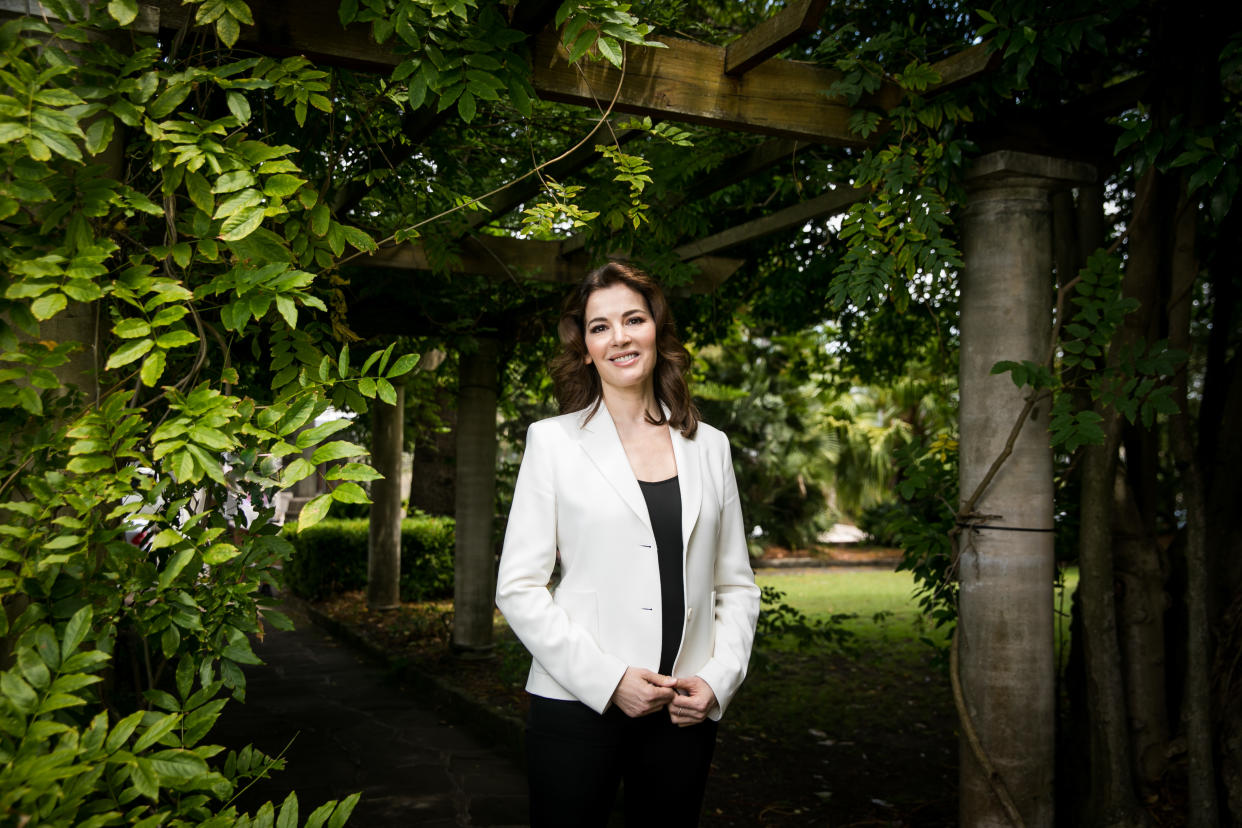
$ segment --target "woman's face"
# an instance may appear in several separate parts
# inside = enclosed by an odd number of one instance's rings
[[[594,364],[605,388],[621,389],[650,384],[658,356],[656,345],[656,327],[644,296],[623,283],[616,284],[596,290],[588,298],[585,308],[584,340],[588,352],[584,359],[587,364]]]

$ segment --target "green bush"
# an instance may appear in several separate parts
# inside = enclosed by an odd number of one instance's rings
[[[871,543],[886,547],[899,547],[901,543],[901,530],[908,517],[908,510],[901,503],[891,502],[884,502],[867,507],[860,515],[858,521],[858,528],[866,534]]]
[[[290,526],[284,534],[294,547],[294,553],[284,566],[286,586],[297,595],[317,601],[339,592],[365,588],[367,581],[367,556],[369,527],[367,519],[327,519],[296,534]],[[403,601],[433,600],[451,597],[453,593],[455,536],[453,518],[419,515],[402,520],[400,596]]]

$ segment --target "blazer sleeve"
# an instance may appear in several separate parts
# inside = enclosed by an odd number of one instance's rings
[[[753,644],[760,603],[760,593],[751,567],[737,485],[727,438],[721,433],[723,465],[720,474],[724,484],[720,530],[716,553],[715,574],[714,654],[696,674],[710,685],[717,699],[718,709],[711,714],[712,719],[720,719],[745,677]]]
[[[605,711],[627,667],[624,661],[603,651],[590,633],[574,621],[555,602],[547,586],[557,557],[557,500],[553,456],[557,425],[549,421],[532,425],[528,431],[526,446],[515,487],[497,578],[496,603],[519,639],[538,663],[560,685],[598,713]]]

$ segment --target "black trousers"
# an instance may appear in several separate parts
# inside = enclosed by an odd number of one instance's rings
[[[623,782],[625,825],[675,824],[687,828],[698,824],[707,777],[716,740],[717,723],[709,720],[683,729],[671,723],[666,710],[632,720],[614,705],[601,716],[578,701],[554,700],[532,695],[526,733],[526,746],[532,828],[607,826],[619,784]]]

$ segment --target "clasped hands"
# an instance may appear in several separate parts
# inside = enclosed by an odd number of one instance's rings
[[[675,678],[640,668],[628,666],[611,699],[628,717],[637,718],[666,708],[673,723],[682,727],[693,725],[702,722],[717,703],[714,693],[706,681],[697,676]]]

